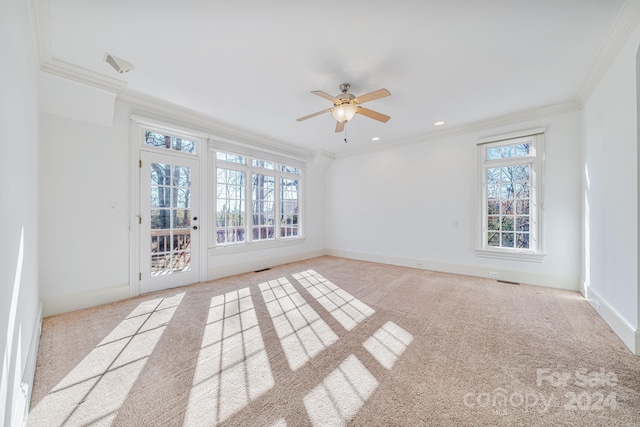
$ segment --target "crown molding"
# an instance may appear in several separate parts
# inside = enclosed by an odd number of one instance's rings
[[[314,152],[261,136],[249,133],[218,122],[213,118],[197,111],[130,90],[126,90],[126,82],[56,59],[52,55],[50,27],[50,0],[29,0],[34,36],[36,42],[41,71],[97,88],[114,93],[119,101],[141,110],[145,113],[158,114],[161,118],[181,121],[190,126],[196,126],[220,136],[267,149],[308,158],[312,156]],[[640,0],[626,0],[620,11],[582,85],[574,100],[563,103],[517,112],[422,136],[372,147],[323,156],[333,159],[353,156],[416,144],[492,128],[552,115],[576,111],[580,110],[619,54],[633,32],[640,24]]]
[[[60,77],[103,90],[118,94],[126,87],[127,83],[123,81],[109,77],[103,75],[54,58],[48,58],[41,62],[41,71],[43,71]]]
[[[35,42],[36,42],[39,62],[41,71],[60,77],[93,87],[111,92],[117,94],[125,88],[127,83],[123,81],[103,75],[99,73],[57,59],[52,56],[51,38],[50,17],[50,4],[49,0],[29,0],[29,5]]]
[[[50,15],[49,0],[28,0],[29,10],[30,8],[33,35],[37,51],[39,66],[48,58],[51,58],[50,21]]]
[[[127,105],[133,109],[135,114],[141,115],[176,124],[209,134],[211,138],[225,140],[251,146],[261,150],[293,157],[307,159],[312,157],[312,151],[296,147],[255,134],[247,132],[219,122],[212,117],[195,110],[182,106],[132,90],[126,89],[118,94],[116,101]]]
[[[600,50],[594,62],[590,68],[584,81],[576,97],[577,101],[582,107],[586,102],[619,54],[633,32],[640,24],[640,0],[626,0],[606,38],[604,44]]]
[[[550,116],[580,111],[581,107],[576,101],[570,101],[562,103],[554,104],[547,106],[530,109],[484,120],[442,131],[404,140],[362,149],[345,152],[336,154],[336,159],[355,156],[413,145],[471,133],[524,122]]]
[[[134,91],[126,90],[127,83],[52,57],[50,18],[50,0],[28,0],[31,16],[34,37],[37,47],[38,59],[41,71],[76,82],[113,93],[117,95],[116,100],[140,111],[142,115],[157,115],[160,120],[171,122],[181,122],[189,127],[195,126],[207,133],[213,133],[217,136],[257,147],[267,151],[272,151],[290,155],[294,157],[309,158],[313,155],[311,151],[295,147],[218,123],[214,119],[199,112],[146,95]]]

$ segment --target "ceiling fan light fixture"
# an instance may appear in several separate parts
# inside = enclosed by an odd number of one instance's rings
[[[311,91],[312,94],[319,96],[332,102],[333,107],[296,119],[296,121],[300,122],[325,113],[330,112],[333,117],[337,121],[335,131],[337,133],[345,131],[345,123],[349,122],[355,114],[358,114],[385,123],[391,118],[388,116],[361,106],[361,104],[392,95],[387,89],[381,89],[356,97],[352,94],[347,92],[351,85],[344,83],[340,85],[341,94],[334,96],[320,90]]]
[[[353,118],[357,111],[357,106],[349,103],[345,103],[335,107],[331,110],[331,114],[338,122],[345,123],[349,121]]]

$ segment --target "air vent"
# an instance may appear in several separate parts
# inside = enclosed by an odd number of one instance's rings
[[[135,66],[131,63],[121,58],[115,56],[105,52],[104,60],[110,65],[119,73],[125,73],[135,69]]]
[[[501,280],[497,280],[497,282],[502,283],[516,285],[520,285],[520,283],[509,281]]]

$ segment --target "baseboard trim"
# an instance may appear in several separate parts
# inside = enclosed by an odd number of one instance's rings
[[[489,278],[489,272],[498,272],[500,280],[504,281],[548,287],[578,291],[579,289],[579,278],[556,276],[537,273],[532,273],[470,265],[447,263],[420,259],[399,257],[394,257],[383,255],[367,253],[347,251],[335,249],[327,249],[326,254],[334,256],[365,261],[436,271],[441,272],[466,275],[485,278]]]
[[[43,298],[41,299],[42,309],[42,317],[46,317],[76,310],[131,298],[129,284],[125,284],[115,286],[107,287],[58,296]],[[294,262],[326,255],[326,250],[316,250],[307,252],[279,257],[265,258],[257,261],[226,265],[210,268],[206,280],[207,281],[253,271],[287,263]]]
[[[619,337],[632,353],[636,355],[640,355],[640,330],[636,329],[626,320],[596,291],[589,287],[587,291],[587,300],[595,310]]]
[[[582,296],[586,298],[587,296],[587,291],[588,285],[585,281],[584,278],[580,278],[579,292],[583,295]]]
[[[120,300],[126,299],[130,297],[130,288],[128,284],[114,286],[89,290],[75,293],[41,299],[42,309],[42,316],[45,317],[99,305]]]
[[[17,425],[26,426],[27,422],[35,376],[40,339],[42,327],[42,303],[39,303],[38,312],[34,326],[24,371],[22,377],[20,388],[20,400],[19,405],[16,409],[20,411],[20,415],[21,419],[16,419]]]
[[[314,258],[321,256],[328,255],[327,251],[323,249],[294,254],[261,259],[253,261],[221,265],[209,268],[207,280],[214,280],[239,274],[247,273],[293,262],[301,261]]]
[[[486,278],[489,271],[500,273],[500,280],[533,285],[579,291],[587,300],[595,310],[611,328],[633,354],[640,355],[640,329],[636,329],[632,326],[603,298],[597,292],[590,288],[587,289],[586,284],[583,279],[522,272],[467,265],[446,263],[409,258],[393,257],[382,255],[331,249],[326,249],[325,254],[339,257],[365,261],[438,271],[447,273],[460,274]]]

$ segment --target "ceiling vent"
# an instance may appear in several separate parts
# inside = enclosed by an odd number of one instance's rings
[[[135,66],[131,63],[121,58],[115,56],[105,52],[104,60],[109,64],[119,73],[125,73],[135,69]]]

